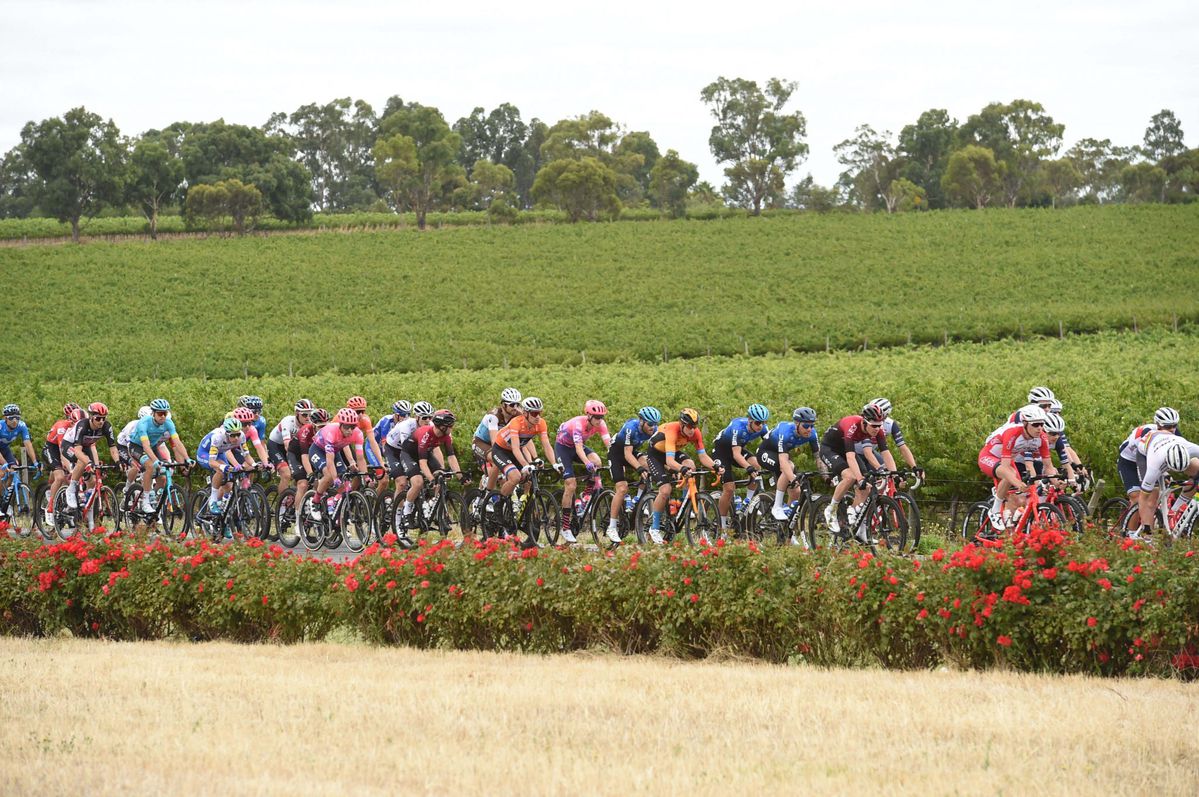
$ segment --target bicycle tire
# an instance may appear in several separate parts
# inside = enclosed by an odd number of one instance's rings
[[[611,542],[606,535],[613,499],[615,494],[612,489],[604,488],[593,495],[583,518],[583,525],[590,534],[595,545],[601,549]],[[618,516],[617,524],[619,534],[620,520]]]
[[[239,535],[245,540],[253,538],[261,539],[261,532],[264,522],[262,516],[264,510],[263,503],[265,499],[262,495],[256,495],[254,490],[245,490],[238,495],[237,499],[226,513],[226,523],[235,538]]]
[[[834,535],[824,517],[824,511],[831,503],[831,495],[819,495],[809,502],[808,518],[805,533],[809,550],[815,550],[822,547],[821,543],[827,543],[823,546],[831,549]]]
[[[1070,527],[1069,522],[1060,508],[1051,504],[1046,503],[1042,503],[1037,506],[1034,516],[1034,522],[1045,528],[1067,531]]]
[[[45,512],[49,502],[49,481],[42,481],[34,491],[34,503],[35,507],[34,520],[35,529],[44,540],[49,541],[53,536],[53,523],[47,524],[45,520]]]
[[[100,490],[100,497],[93,506],[93,522],[90,528],[105,527],[109,532],[121,529],[124,521],[114,491],[106,485],[101,485]]]
[[[53,524],[54,536],[61,540],[68,540],[78,533],[80,523],[78,510],[68,506],[66,499],[66,490],[71,489],[73,485],[69,482],[58,487],[54,494],[54,505]]]
[[[372,516],[374,523],[374,532],[377,540],[381,542],[390,529],[392,521],[392,513],[394,502],[394,491],[387,490],[377,494],[372,511]]]
[[[187,508],[181,491],[172,483],[168,492],[165,488],[160,496],[157,518],[161,524],[164,534],[171,538],[176,536],[176,528],[180,529],[182,536],[186,536],[187,528]]]
[[[278,484],[271,484],[270,486],[263,488],[266,501],[264,509],[266,516],[264,539],[274,542],[279,540],[278,530],[275,524],[275,513],[274,509],[278,502]]]
[[[1114,497],[1106,500],[1100,505],[1096,515],[1097,525],[1100,530],[1110,535],[1120,534],[1120,522],[1131,503],[1124,497]]]
[[[870,521],[869,535],[872,540],[876,540],[888,553],[905,554],[908,536],[908,521],[903,506],[896,500],[888,496],[880,495],[875,498],[876,503]]]
[[[300,542],[300,534],[297,523],[296,490],[293,486],[281,491],[276,491],[276,505],[274,511],[274,524],[279,542],[283,546],[289,549],[294,549]]]
[[[456,491],[447,489],[432,519],[432,524],[435,528],[434,532],[443,540],[450,539],[456,529],[460,532],[461,528],[462,495]]]
[[[1053,505],[1062,513],[1065,523],[1075,534],[1081,534],[1085,531],[1086,513],[1086,508],[1079,499],[1072,496],[1062,495],[1057,498]]]
[[[541,544],[541,534],[545,529],[544,515],[545,505],[535,493],[526,497],[522,504],[521,513],[517,520],[519,527],[517,534],[525,534],[524,544]]]
[[[215,540],[213,529],[213,520],[209,514],[207,507],[210,491],[206,486],[192,492],[189,501],[189,508],[192,519],[192,525],[195,539],[199,539],[206,536]]]
[[[371,521],[370,501],[360,491],[351,491],[344,496],[339,507],[335,523],[347,547],[355,553],[362,551],[371,541]]]
[[[653,505],[656,494],[652,492],[648,492],[636,502],[634,509],[634,528],[638,544],[645,545],[652,543],[649,532],[652,523]]]
[[[477,487],[470,487],[464,492],[459,513],[460,529],[464,537],[472,535],[479,529],[482,519],[481,514],[485,497],[485,491]]]
[[[960,528],[960,534],[963,541],[967,543],[975,542],[979,534],[990,531],[989,514],[991,506],[991,501],[979,501],[970,505],[963,518]]]
[[[699,546],[703,541],[713,546],[719,538],[720,533],[718,507],[716,500],[706,493],[696,494],[696,501],[694,511],[689,500],[685,501],[679,512],[680,517],[679,522],[685,537],[690,545]]]
[[[894,497],[904,511],[907,520],[909,545],[907,550],[913,553],[917,551],[921,537],[922,530],[921,523],[921,514],[915,498],[910,492],[898,492]]]
[[[271,505],[265,489],[259,482],[253,482],[248,489],[242,492],[255,504],[252,515],[256,521],[256,526],[247,530],[246,539],[251,536],[264,541],[269,538],[272,516]]]
[[[311,552],[315,552],[323,546],[325,535],[323,513],[321,521],[311,517],[310,509],[316,496],[315,490],[309,489],[305,493],[297,510],[300,529],[300,540],[303,544],[305,549]]]
[[[22,538],[26,538],[33,532],[35,507],[30,490],[24,482],[14,487],[9,499],[8,509],[13,533]]]
[[[538,532],[541,536],[537,538],[539,541],[544,540],[546,546],[557,546],[560,536],[560,496],[555,500],[555,494],[538,488],[536,492],[527,497],[526,501],[537,505],[536,519]],[[527,517],[522,525],[527,527],[529,523]]]

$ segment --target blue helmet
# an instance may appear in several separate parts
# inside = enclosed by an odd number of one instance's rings
[[[168,412],[170,408],[169,402],[163,398],[156,398],[150,402],[149,406],[152,412]]]
[[[263,401],[260,397],[253,395],[242,396],[239,402],[240,405],[255,412],[262,412],[264,405]]]
[[[400,399],[393,403],[392,408],[393,413],[404,416],[410,415],[412,411],[412,406],[409,401]]]
[[[800,407],[794,410],[792,417],[795,422],[804,423],[813,423],[817,420],[817,415],[815,410],[809,407]]]
[[[761,404],[755,403],[749,406],[747,412],[747,416],[751,421],[764,422],[769,419],[769,412],[768,408]]]
[[[10,403],[3,407],[3,417],[8,418],[21,418],[21,411],[18,405],[14,403]]]
[[[650,406],[642,407],[638,412],[638,417],[645,423],[656,426],[661,423],[661,413],[657,408]]]

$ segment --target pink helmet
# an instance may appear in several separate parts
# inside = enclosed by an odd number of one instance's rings
[[[243,407],[239,407],[233,411],[232,417],[243,424],[249,423],[255,421],[255,416],[254,412],[247,408]]]
[[[347,407],[339,410],[336,415],[336,421],[338,424],[351,425],[357,425],[359,417],[357,411],[354,410]]]
[[[584,410],[586,415],[597,416],[605,416],[607,413],[607,408],[601,401],[592,399],[585,402]]]

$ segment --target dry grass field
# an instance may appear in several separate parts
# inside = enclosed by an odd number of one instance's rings
[[[292,647],[0,639],[0,795],[111,794],[388,794],[872,794],[1186,794],[1199,794],[1199,687],[1171,681],[1139,681],[947,672],[832,671],[731,662],[694,663],[603,655],[548,657],[378,649],[351,643]]]

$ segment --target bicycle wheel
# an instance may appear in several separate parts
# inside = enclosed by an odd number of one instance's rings
[[[162,525],[164,533],[170,537],[186,537],[188,529],[187,506],[182,492],[173,482],[169,490],[163,490],[158,499],[160,503],[166,501],[159,509],[158,517]]]
[[[525,500],[537,504],[537,510],[538,536],[534,537],[547,546],[555,546],[559,543],[560,533],[560,503],[561,499],[560,494],[539,490]]]
[[[766,545],[777,545],[781,543],[781,525],[771,514],[772,507],[759,490],[750,500],[744,510],[739,520],[734,519],[734,523],[740,523],[742,535],[745,539],[754,541]]]
[[[1034,523],[1042,528],[1069,531],[1072,527],[1063,512],[1056,506],[1046,503],[1041,503],[1037,507],[1034,517]]]
[[[905,492],[899,492],[894,497],[904,512],[907,521],[909,544],[908,550],[913,553],[917,550],[921,536],[921,518],[920,511],[915,498],[912,494]]]
[[[389,489],[376,496],[372,511],[373,529],[376,540],[382,541],[384,536],[392,529],[394,492]]]
[[[102,486],[99,498],[93,503],[91,528],[102,527],[109,532],[120,529],[123,521],[114,491],[106,486]]]
[[[970,505],[963,518],[960,528],[960,533],[964,542],[971,543],[975,541],[979,534],[984,533],[991,534],[991,528],[989,520],[990,501],[981,501]]]
[[[235,537],[240,534],[244,539],[260,538],[265,522],[263,518],[265,497],[252,490],[241,491],[234,503],[226,514],[226,525]]]
[[[1063,516],[1065,525],[1075,533],[1079,534],[1084,533],[1086,517],[1086,509],[1080,500],[1072,496],[1063,495],[1058,497],[1053,505],[1059,510]]]
[[[1098,509],[1096,519],[1097,526],[1100,530],[1112,535],[1119,534],[1121,529],[1120,522],[1129,505],[1127,498],[1121,497],[1113,497],[1103,502]]]
[[[192,518],[192,523],[197,539],[207,536],[214,540],[220,539],[219,530],[215,529],[215,522],[208,510],[210,488],[204,487],[192,492],[189,502],[189,512]]]
[[[810,550],[814,550],[820,547],[832,547],[834,534],[829,527],[824,515],[826,509],[831,503],[831,495],[819,495],[809,502],[810,506],[805,531],[805,536]]]
[[[652,523],[653,507],[653,502],[656,496],[654,493],[646,493],[636,503],[633,510],[634,520],[634,529],[638,543],[644,545],[652,542],[649,532]]]
[[[719,522],[717,501],[706,493],[700,493],[696,498],[694,511],[689,500],[685,501],[679,513],[680,517],[679,521],[686,539],[690,545],[697,546],[704,542],[714,545],[719,538]]]
[[[66,496],[66,489],[73,489],[72,485],[68,484],[59,487],[54,494],[54,503],[53,526],[55,536],[62,540],[68,540],[78,531],[79,519],[79,509],[68,507]]]
[[[12,532],[19,537],[28,537],[33,530],[35,505],[30,491],[27,485],[23,483],[14,487],[9,500],[8,511]]]
[[[280,544],[289,549],[296,547],[300,540],[300,533],[298,527],[296,513],[296,491],[294,487],[290,487],[281,492],[276,491],[276,503],[274,511],[274,526]]]
[[[540,500],[538,495],[535,493],[526,497],[522,505],[520,514],[517,519],[519,524],[518,533],[524,533],[526,543],[551,544],[546,537],[546,505],[553,500],[547,496],[547,501]]]
[[[311,551],[319,550],[323,545],[325,534],[323,526],[323,519],[315,519],[312,515],[311,508],[316,495],[315,491],[310,489],[305,493],[298,509],[299,537],[306,550]]]
[[[253,483],[245,493],[255,505],[254,510],[254,516],[257,521],[257,527],[248,530],[249,534],[262,540],[268,539],[271,531],[271,522],[273,515],[270,502],[265,488],[260,483]]]
[[[609,522],[614,491],[610,489],[603,489],[593,496],[583,519],[582,529],[590,534],[595,545],[601,549],[611,542],[607,536],[607,527]],[[618,517],[618,530],[620,522]]]
[[[336,525],[346,545],[351,551],[360,552],[370,543],[372,530],[371,525],[371,512],[370,503],[366,496],[357,491],[350,491],[343,499],[335,520]]]
[[[871,517],[867,519],[867,531],[871,540],[877,540],[877,544],[889,553],[905,553],[908,536],[908,521],[904,509],[898,501],[888,496],[876,496],[876,503]]]
[[[461,533],[465,536],[473,535],[480,525],[484,496],[484,491],[476,487],[470,487],[463,493],[459,514],[459,521]]]
[[[462,496],[456,491],[446,490],[444,496],[434,514],[431,525],[434,532],[443,540],[449,538],[456,532],[460,533],[461,525]]]
[[[48,482],[44,482],[37,487],[34,493],[34,503],[35,507],[34,518],[35,527],[43,540],[50,541],[56,537],[52,519],[48,522],[46,518],[46,511],[49,504],[50,494]]]

